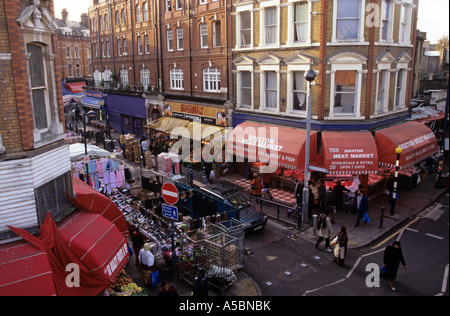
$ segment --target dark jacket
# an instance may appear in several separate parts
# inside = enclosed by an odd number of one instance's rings
[[[406,264],[402,253],[402,249],[400,246],[397,250],[393,245],[388,245],[390,246],[387,246],[384,253],[383,262],[386,266],[386,273],[385,275],[387,279],[391,279],[392,280],[396,279],[397,272],[400,262],[405,266]]]
[[[368,199],[366,195],[363,195],[361,199],[358,211],[360,213],[368,212]]]
[[[208,286],[207,275],[202,276],[204,277],[196,277],[193,291],[193,296],[208,296]]]

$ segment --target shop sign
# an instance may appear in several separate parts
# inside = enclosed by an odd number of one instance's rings
[[[83,91],[85,92],[85,96],[88,97],[101,99],[105,99],[104,98],[103,92],[91,91]]]
[[[225,127],[228,126],[227,117],[227,109],[213,107],[193,104],[188,104],[176,102],[165,102],[164,109],[164,115],[185,120],[194,121],[198,121],[204,124],[223,126]]]

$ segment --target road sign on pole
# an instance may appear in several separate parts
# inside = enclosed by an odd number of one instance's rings
[[[171,183],[165,183],[162,187],[161,191],[162,196],[166,203],[171,204],[173,204],[172,205],[177,203],[179,198],[179,194],[177,188]]]
[[[162,214],[164,217],[178,221],[178,211],[177,207],[172,205],[162,203]]]

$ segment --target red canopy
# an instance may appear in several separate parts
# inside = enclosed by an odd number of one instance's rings
[[[39,237],[34,236],[25,230],[8,226],[12,231],[46,254],[53,274],[53,279],[58,296],[92,296],[97,295],[111,284],[111,279],[118,274],[129,258],[125,239],[117,230],[114,225],[99,215],[85,212],[75,212],[65,219],[64,227],[59,231],[49,212],[39,230]],[[79,284],[75,286],[66,282],[74,277],[70,274],[75,273],[74,265],[78,266],[77,275],[79,272]],[[67,243],[79,234],[79,239],[69,247]],[[46,285],[34,284],[39,290]]]
[[[302,129],[292,128],[281,126],[271,125],[247,121],[236,126],[230,134],[227,143],[227,151],[237,156],[248,158],[250,162],[267,162],[271,165],[295,169],[305,164],[305,153],[306,131]],[[316,132],[311,132],[310,153],[310,161],[314,160],[315,156]]]
[[[83,88],[86,84],[84,81],[82,82],[80,82],[66,83],[65,86],[66,89],[73,93],[80,93],[84,91]]]
[[[76,212],[68,216],[59,230],[65,242],[84,266],[92,273],[98,274],[108,278],[112,283],[128,261],[129,254],[126,239],[118,231],[114,224],[97,214],[93,214],[88,212]]]
[[[370,132],[322,132],[322,150],[323,166],[327,169],[329,174],[371,174],[376,172],[378,168],[378,160],[377,147],[374,138]]]
[[[69,196],[72,203],[82,210],[102,215],[116,226],[123,236],[127,237],[129,233],[123,212],[117,207],[111,199],[99,192],[82,181],[73,175],[73,190],[77,198],[73,199]]]
[[[437,140],[432,130],[422,123],[411,121],[377,131],[376,134],[376,141],[378,152],[380,165],[393,168],[395,165],[397,157],[395,150],[398,147],[402,148],[402,152],[400,155],[400,167],[403,168],[410,166],[438,152]]]
[[[0,296],[56,296],[56,291],[53,279],[53,274],[47,254],[28,243],[21,241],[17,242],[0,245]]]

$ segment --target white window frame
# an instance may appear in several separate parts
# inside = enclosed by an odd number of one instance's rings
[[[171,28],[168,28],[166,31],[167,47],[167,51],[173,51],[173,32]]]
[[[180,25],[180,27],[176,28],[177,46],[177,50],[182,50],[184,49],[183,45],[184,45],[183,33],[183,29]]]
[[[412,10],[413,6],[411,0],[403,0],[403,2],[400,6],[400,14],[398,34],[398,41],[399,45],[411,45],[411,37],[412,15]],[[402,32],[402,28],[404,28],[404,32]],[[405,21],[402,20],[404,19]]]
[[[205,0],[199,0],[199,5],[202,5],[207,3],[207,1]]]
[[[280,47],[280,0],[275,0],[277,1],[263,2],[260,3],[260,47]],[[274,24],[275,28],[275,39],[274,43],[266,43],[266,10],[275,8],[276,23]]]
[[[237,99],[237,107],[247,109],[254,109],[254,98],[253,94],[254,78],[253,67],[249,66],[249,67],[242,66],[237,68],[236,85],[237,89],[236,93]],[[242,73],[247,71],[250,75],[250,84],[249,82],[250,90],[250,104],[243,104],[242,101],[243,96],[242,95],[242,90],[244,87],[244,83],[242,79]],[[247,89],[247,87],[244,88]]]
[[[122,56],[122,40],[123,39],[119,38],[117,40],[118,56]]]
[[[102,79],[106,82],[107,82],[111,81],[111,77],[112,73],[110,69],[105,69],[103,73],[102,74]]]
[[[110,54],[110,44],[108,40],[106,42],[106,51],[107,57],[108,57],[112,56]]]
[[[208,92],[220,92],[220,79],[221,73],[219,68],[215,67],[208,67],[203,69],[203,91]]]
[[[376,93],[375,114],[377,115],[384,114],[388,112],[389,90],[390,73],[389,69],[381,68],[377,74],[376,89]],[[380,97],[380,92],[384,93]]]
[[[385,43],[393,43],[393,31],[394,27],[395,7],[395,1],[390,0],[382,0],[381,10],[380,15],[380,34],[379,41]],[[386,39],[383,39],[383,21],[387,21],[388,26],[387,27],[386,35]],[[386,8],[388,8],[388,15],[386,15]],[[388,7],[385,7],[387,3]]]
[[[181,10],[183,9],[183,5],[182,0],[175,0],[176,4],[176,10]]]
[[[147,34],[145,35],[144,36],[144,50],[145,54],[150,54],[150,48],[149,35]]]
[[[361,113],[361,103],[363,71],[363,65],[366,64],[366,58],[358,54],[354,53],[342,53],[330,59],[331,66],[330,75],[330,98],[329,112],[328,119],[363,119],[364,117]],[[356,89],[355,104],[353,114],[347,113],[334,113],[335,91],[335,75],[336,71],[345,71],[350,70],[356,71],[356,80],[355,78]]]
[[[216,20],[212,22],[213,47],[219,47],[222,45],[221,40],[221,24],[220,20]],[[216,42],[219,41],[219,43]]]
[[[175,90],[184,90],[184,77],[183,70],[180,68],[174,68],[170,69],[170,89]]]
[[[351,43],[360,42],[360,43],[364,42],[364,37],[365,15],[365,11],[366,1],[364,0],[358,0],[360,1],[359,16],[359,20],[358,35],[357,39],[338,39],[337,36],[337,25],[338,15],[337,17],[338,9],[338,1],[342,1],[340,0],[333,0],[333,23],[332,27],[333,27],[331,43]]]
[[[126,56],[127,56],[127,38],[124,38],[122,39],[123,43],[123,54],[121,55]]]
[[[141,55],[143,54],[142,39],[143,38],[139,35],[138,37],[137,35],[137,42],[138,54]]]
[[[200,48],[208,48],[208,27],[207,23],[204,22],[199,24],[200,45]]]
[[[150,70],[147,68],[142,68],[140,71],[140,82],[142,86],[146,89],[150,86]]]
[[[141,13],[140,6],[138,3],[135,7],[135,15],[136,23],[138,23],[142,22]]]
[[[288,17],[287,40],[286,45],[293,46],[311,46],[311,17],[310,13],[312,10],[311,1],[301,0],[302,1],[296,0],[288,0]],[[295,6],[301,3],[307,3],[308,20],[306,22],[306,36],[305,41],[295,41]]]
[[[143,21],[146,22],[149,20],[148,9],[148,5],[145,1],[143,4],[142,10],[143,16]]]
[[[128,70],[125,68],[121,68],[119,72],[121,82],[123,86],[129,85],[129,83]]]
[[[235,49],[238,50],[242,49],[243,50],[249,49],[253,49],[254,45],[253,28],[254,21],[253,12],[253,4],[240,5],[238,4],[233,4],[234,7],[235,5],[235,13],[234,13],[236,17],[235,21],[236,25],[235,30],[236,41],[235,45]],[[241,14],[245,14],[243,13],[249,13],[250,17],[250,43],[247,45],[243,46],[242,43],[242,37],[241,35],[242,31]]]

